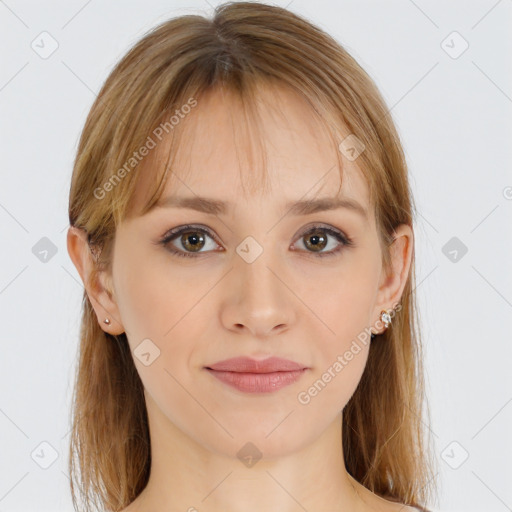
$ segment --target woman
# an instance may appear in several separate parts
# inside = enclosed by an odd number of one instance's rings
[[[239,2],[218,6],[212,19],[189,15],[169,20],[149,33],[129,51],[110,74],[89,114],[79,144],[70,189],[68,251],[85,285],[79,361],[76,375],[70,455],[71,490],[76,509],[79,490],[86,511],[96,503],[108,511],[145,512],[152,510],[371,511],[425,510],[431,493],[432,461],[423,436],[423,373],[414,292],[413,202],[401,143],[383,100],[368,75],[336,41],[304,19],[284,9],[264,4]]]

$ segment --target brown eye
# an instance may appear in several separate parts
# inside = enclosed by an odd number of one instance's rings
[[[197,231],[189,231],[181,234],[180,241],[182,245],[185,249],[189,251],[196,252],[202,249],[205,244],[205,237],[201,232]]]
[[[174,255],[188,257],[196,257],[202,254],[218,248],[213,235],[208,230],[189,225],[173,229],[164,236],[160,242],[164,246]],[[205,248],[209,250],[202,250]]]
[[[328,240],[325,234],[322,229],[316,229],[307,234],[304,238],[306,240],[305,245],[308,249],[312,249],[315,253],[323,250],[327,246]]]
[[[215,237],[208,229],[196,227],[192,225],[188,225],[170,230],[159,242],[174,255],[182,257],[195,257],[218,250],[219,246],[215,241]],[[302,234],[299,239],[303,246],[301,252],[305,252],[319,257],[334,256],[341,252],[344,248],[351,247],[354,245],[351,239],[338,230],[330,227],[314,226],[309,230]]]
[[[314,226],[313,228],[301,235],[300,239],[305,248],[304,251],[319,257],[330,256],[334,256],[341,252],[344,248],[353,246],[352,240],[336,229],[328,227],[318,226]],[[334,239],[332,244],[330,238]],[[329,250],[325,250],[327,246]]]

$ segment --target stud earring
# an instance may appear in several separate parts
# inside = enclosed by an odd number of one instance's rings
[[[381,320],[384,324],[385,328],[387,329],[391,323],[392,320],[390,315],[389,310],[385,310],[381,311]]]
[[[110,319],[108,318],[107,317],[104,321],[105,324],[110,325],[111,323]]]
[[[382,309],[380,318],[386,330],[391,324],[391,320],[392,321],[390,313],[391,310],[383,310]],[[374,339],[376,335],[372,332],[371,335],[371,339]]]

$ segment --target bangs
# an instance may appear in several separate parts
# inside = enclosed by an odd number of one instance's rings
[[[322,133],[315,133],[319,138],[326,137],[332,147],[333,165],[325,171],[321,181],[330,173],[337,172],[340,178],[340,184],[336,195],[341,190],[343,165],[338,143],[346,136],[347,128],[326,115],[327,109],[317,102],[313,103],[304,93],[280,81],[259,76],[257,80],[243,81],[243,87],[228,83],[182,91],[175,104],[184,106],[195,100],[194,109],[200,109],[207,95],[218,93],[222,95],[223,102],[229,112],[243,198],[253,195],[269,193],[271,189],[268,165],[267,137],[261,115],[263,105],[270,112],[273,118],[278,119],[290,129],[298,129],[292,126],[281,108],[279,99],[275,96],[276,88],[284,88],[287,93],[297,94],[309,106],[312,121],[322,128]],[[145,214],[157,203],[165,189],[172,190],[175,185],[183,184],[187,188],[187,178],[191,170],[190,163],[193,143],[199,139],[187,116],[174,124],[170,121],[176,117],[176,106],[163,113],[152,126],[147,137],[155,141],[156,145],[153,151],[138,167],[129,190],[126,210],[120,214],[120,222],[125,218]],[[143,192],[145,198],[143,202],[135,200],[135,196]],[[180,160],[179,172],[175,171]]]

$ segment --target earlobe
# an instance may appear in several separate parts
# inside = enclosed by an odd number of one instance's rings
[[[68,252],[82,280],[85,289],[98,318],[98,322],[102,329],[112,335],[118,335],[124,333],[124,328],[121,321],[117,304],[105,281],[107,277],[103,272],[96,271],[94,258],[87,240],[87,234],[85,230],[72,226],[68,229],[67,238],[67,246]]]

